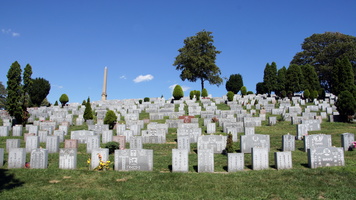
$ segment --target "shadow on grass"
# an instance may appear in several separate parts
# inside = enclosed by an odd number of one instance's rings
[[[168,169],[169,169],[171,173],[172,171],[172,165],[168,165]]]
[[[15,175],[10,173],[10,171],[6,169],[0,169],[0,178],[1,176],[0,183],[0,192],[4,191],[5,190],[10,190],[15,188],[18,187],[22,186],[25,183],[19,180],[20,179],[15,178]]]
[[[308,168],[309,168],[309,167],[308,163],[302,163],[301,166]]]

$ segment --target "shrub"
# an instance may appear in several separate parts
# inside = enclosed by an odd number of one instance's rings
[[[200,95],[204,98],[206,98],[208,96],[208,92],[206,88],[203,89],[201,94],[203,95]]]
[[[226,153],[234,153],[233,142],[232,135],[233,134],[229,133],[227,138],[226,149]]]
[[[247,95],[252,94],[254,93],[252,91],[248,91],[247,94]]]
[[[286,96],[287,95],[285,90],[282,90],[280,94],[281,96],[281,98],[285,98]]]
[[[149,97],[145,97],[144,100],[144,102],[150,102],[150,98]]]
[[[113,112],[115,111],[109,110],[106,113],[106,115],[104,119],[104,124],[108,124],[109,125],[109,129],[112,129],[114,126],[117,120],[117,117],[115,113]]]
[[[120,144],[117,142],[111,141],[113,142],[109,142],[105,144],[105,148],[108,148],[109,150],[109,154],[111,154],[115,152],[115,150],[119,149],[120,145],[119,147]]]
[[[310,98],[313,102],[314,99],[318,98],[318,91],[314,90],[315,91],[311,91],[310,96]]]
[[[247,93],[247,88],[244,86],[242,86],[241,89],[241,95],[246,95]]]
[[[85,121],[87,120],[91,120],[93,119],[93,115],[91,106],[90,101],[87,101],[86,103],[84,112],[83,117]]]
[[[86,105],[86,100],[83,100],[82,105],[86,106],[84,105]]]
[[[195,93],[195,92],[193,89],[191,92],[190,90],[190,95],[189,96],[191,101],[194,97]]]
[[[228,101],[233,101],[234,95],[235,94],[231,91],[230,90],[227,94],[227,97]]]
[[[173,91],[173,94],[174,100],[180,100],[184,95],[182,87],[180,85],[176,85]]]
[[[58,106],[58,101],[55,101],[54,106]]]
[[[304,90],[304,91],[303,95],[305,99],[308,99],[310,97],[310,93],[308,89]]]
[[[196,100],[199,101],[200,99],[200,91],[198,90],[195,91]]]
[[[140,104],[142,104],[142,100],[140,98],[139,103]]]
[[[63,108],[64,106],[68,101],[69,103],[69,99],[67,95],[66,94],[62,94],[59,99],[60,103],[61,102]]]

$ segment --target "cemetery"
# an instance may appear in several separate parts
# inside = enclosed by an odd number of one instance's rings
[[[139,99],[93,101],[91,106],[95,115],[94,120],[83,120],[85,106],[74,102],[63,107],[57,106],[28,108],[30,115],[28,124],[24,127],[20,125],[12,126],[12,120],[5,111],[1,111],[0,142],[0,191],[7,197],[15,194],[22,200],[21,190],[34,191],[41,188],[41,193],[33,198],[44,198],[55,190],[59,198],[64,198],[67,192],[84,199],[97,197],[96,191],[107,198],[168,199],[213,198],[214,190],[219,190],[219,198],[260,198],[293,199],[302,198],[311,199],[323,197],[334,199],[355,197],[356,151],[350,151],[355,139],[355,123],[343,123],[330,121],[330,117],[339,115],[333,103],[335,96],[330,95],[325,99],[306,103],[299,97],[278,99],[273,96],[249,94],[244,96],[235,95],[233,101],[227,101],[227,96],[206,98],[198,100],[185,97],[178,101],[165,100],[164,98],[150,98],[150,102],[140,103]],[[113,129],[103,123],[107,110],[113,110],[118,119]],[[232,135],[233,152],[226,152],[228,134]],[[120,145],[110,153],[107,145],[111,142],[116,142]],[[44,191],[48,187],[52,189]]]

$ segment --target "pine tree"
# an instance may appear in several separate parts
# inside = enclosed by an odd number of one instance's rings
[[[17,123],[20,124],[23,122],[23,110],[22,103],[21,105],[23,95],[21,83],[21,75],[22,71],[20,66],[18,62],[16,60],[10,67],[10,68],[7,75],[8,80],[7,83],[7,90],[8,94],[7,99],[6,110],[8,111],[9,115],[15,118]]]
[[[226,153],[234,153],[234,149],[233,144],[232,134],[230,133],[229,133],[227,138],[226,149]]]
[[[92,120],[94,118],[93,115],[91,106],[90,102],[90,98],[88,96],[88,99],[86,103],[84,112],[83,117],[85,121],[90,120]]]
[[[270,95],[273,90],[274,92],[277,88],[277,66],[275,62],[272,62],[271,65],[268,63],[267,63],[264,71],[264,75],[263,80],[265,88],[266,89],[268,94]]]

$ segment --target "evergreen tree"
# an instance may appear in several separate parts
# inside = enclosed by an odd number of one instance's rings
[[[307,88],[306,91],[305,89],[303,95],[305,99],[308,99],[310,96],[310,92]]]
[[[173,94],[174,100],[180,100],[183,96],[184,98],[184,95],[182,87],[180,85],[176,85],[173,91]]]
[[[32,103],[34,106],[40,106],[43,100],[46,98],[50,91],[51,87],[50,82],[43,78],[36,78],[32,80],[32,84],[29,91],[29,95]]]
[[[1,81],[0,82],[0,109],[5,109],[6,103],[7,92],[4,85],[3,85]]]
[[[227,81],[225,86],[227,91],[231,91],[235,94],[237,94],[240,90],[243,85],[243,80],[241,75],[239,74],[233,74],[231,75],[230,76],[230,77],[228,81]]]
[[[339,93],[338,99],[336,103],[337,109],[341,116],[343,116],[345,121],[348,119],[348,116],[351,116],[355,114],[356,110],[356,102],[355,98],[352,93],[346,90]]]
[[[282,91],[285,91],[286,87],[286,74],[287,70],[284,66],[278,70],[277,73],[277,82],[276,93],[277,95],[282,97]]]
[[[114,126],[117,120],[117,117],[114,111],[110,110],[109,109],[106,113],[104,120],[104,124],[108,124],[109,125],[109,129],[113,129]]]
[[[243,96],[247,94],[247,88],[244,86],[242,86],[241,89],[241,95],[243,95]]]
[[[23,80],[23,109],[26,110],[29,105],[30,96],[29,95],[32,85],[32,77],[31,79],[32,73],[32,68],[30,64],[27,64],[25,68],[24,67]]]
[[[191,92],[190,90],[190,95],[189,96],[191,101],[194,97],[195,93],[195,92],[193,89]]]
[[[332,69],[332,73],[331,90],[333,94],[337,95],[341,92],[344,91],[348,91],[352,93],[353,94],[355,89],[354,78],[353,69],[352,71],[352,66],[349,60],[346,57],[342,59],[336,59],[336,62]]]
[[[231,91],[230,90],[227,94],[227,97],[228,101],[233,101],[234,95],[235,94]]]
[[[22,101],[22,95],[23,95],[21,83],[21,75],[22,71],[20,66],[18,62],[16,60],[10,67],[10,68],[7,75],[8,80],[7,83],[7,92],[8,94],[7,99],[6,110],[8,111],[9,115],[15,118],[17,123],[20,124],[23,122],[23,108],[21,103]]]
[[[58,106],[58,101],[56,100],[54,104],[54,106]]]
[[[201,93],[203,98],[206,98],[208,96],[208,92],[206,88],[205,87],[202,91],[202,93]]]
[[[319,80],[316,72],[314,67],[308,64],[307,65],[301,66],[301,68],[303,75],[303,79],[302,84],[303,82],[303,87],[304,89],[308,89],[309,91],[318,90],[321,88]]]
[[[273,90],[274,92],[277,88],[277,67],[275,62],[272,62],[271,65],[268,63],[267,63],[264,71],[264,75],[263,80],[265,88],[266,89],[268,94],[270,95]]]
[[[291,95],[296,92],[299,92],[303,90],[302,83],[303,77],[302,72],[300,66],[299,66],[295,64],[291,64],[287,70],[286,77],[286,91],[288,91],[288,93],[293,93],[288,95]]]
[[[67,95],[66,94],[62,94],[59,99],[60,103],[61,101],[62,109],[64,107],[67,102],[69,102],[69,99]]]
[[[234,153],[234,149],[233,144],[232,134],[230,133],[229,133],[227,138],[226,149],[226,153]]]
[[[258,82],[256,85],[256,93],[259,94],[263,94],[267,93],[267,91],[264,86],[264,83],[262,82]]]
[[[92,120],[94,117],[92,111],[90,100],[89,96],[88,98],[85,106],[85,108],[84,112],[83,117],[85,121],[90,120]]]

